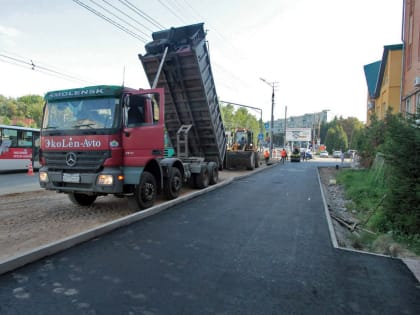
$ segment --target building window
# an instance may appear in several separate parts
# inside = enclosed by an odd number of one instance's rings
[[[412,53],[413,41],[413,14],[412,9],[411,7],[410,14],[408,21],[408,34],[407,47],[406,64],[406,68],[409,69],[411,68],[412,62],[412,57],[413,51]]]
[[[418,43],[417,41],[418,45],[418,59],[420,62],[420,33],[419,31],[418,38]]]
[[[405,114],[410,113],[411,102],[410,100],[412,99],[408,98],[407,98],[405,102]]]

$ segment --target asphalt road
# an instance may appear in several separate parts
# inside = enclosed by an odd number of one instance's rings
[[[316,163],[285,163],[239,180],[141,221],[4,275],[0,276],[0,314],[259,314],[420,314],[420,289],[414,276],[400,260],[340,250],[332,247],[317,177]]]
[[[28,191],[36,190],[40,189],[38,177],[38,172],[34,172],[33,175],[28,175],[27,172],[16,172],[12,173],[0,173],[0,195],[14,193],[18,193]]]

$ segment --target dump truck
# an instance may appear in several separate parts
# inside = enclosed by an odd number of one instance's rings
[[[203,158],[209,161],[214,161],[221,167],[225,156],[227,142],[210,62],[210,59],[205,38],[204,23],[190,25],[152,33],[153,41],[146,45],[146,55],[138,55],[150,84],[165,89],[165,124],[170,141],[175,145],[177,156],[181,158],[186,158],[190,156]],[[189,142],[182,147],[183,142],[177,139],[181,130],[188,131],[188,135],[185,140]],[[161,60],[164,60],[161,74],[157,76]]]
[[[222,166],[226,150],[226,139],[213,78],[203,25],[202,23],[152,33],[153,40],[145,46],[146,54],[139,56],[151,85],[149,89],[134,89],[122,86],[102,85],[46,92],[41,134],[39,182],[41,187],[67,194],[73,203],[83,206],[90,206],[98,196],[111,194],[121,197],[127,197],[137,209],[145,209],[152,206],[160,193],[168,199],[177,198],[184,184],[188,183],[197,188],[204,188],[218,181],[218,172]],[[165,132],[176,149],[176,156],[165,156]]]

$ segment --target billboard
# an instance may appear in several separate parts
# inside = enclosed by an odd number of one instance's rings
[[[287,128],[286,131],[286,141],[311,141],[311,133],[312,129],[310,128]]]

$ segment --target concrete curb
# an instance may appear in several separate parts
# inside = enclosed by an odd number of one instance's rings
[[[333,247],[340,250],[344,250],[358,253],[390,258],[395,259],[401,260],[405,264],[415,277],[419,283],[420,281],[420,261],[415,259],[402,258],[394,257],[387,255],[369,252],[358,250],[353,249],[339,246],[336,236],[335,231],[329,212],[326,200],[323,186],[321,181],[319,172],[319,168],[317,168],[318,181],[321,189],[321,193],[324,206],[325,215],[327,220],[330,236]]]
[[[320,187],[321,191],[321,195],[323,202],[324,206],[324,210],[327,221],[330,236],[332,244],[334,248],[340,248],[336,237],[335,232],[329,212],[322,183],[320,177],[319,170],[317,167],[317,174],[318,180]]]
[[[122,227],[129,225],[165,210],[174,206],[192,199],[209,192],[220,188],[227,185],[236,180],[250,176],[258,172],[268,169],[277,164],[275,163],[263,168],[256,169],[252,172],[230,178],[201,190],[196,191],[136,213],[127,216],[104,224],[69,237],[44,245],[18,255],[0,261],[0,275],[6,273],[43,258],[49,256],[90,240]]]

